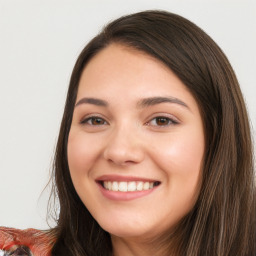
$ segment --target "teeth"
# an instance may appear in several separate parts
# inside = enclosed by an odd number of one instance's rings
[[[130,191],[136,191],[136,182],[134,181],[132,182],[128,182],[128,185],[127,190]]]
[[[104,188],[107,189],[108,189],[108,183],[109,182],[105,181],[103,183]]]
[[[112,183],[112,190],[114,191],[118,191],[119,189],[118,181],[117,183],[116,181]]]
[[[127,192],[127,182],[119,182],[119,185],[118,190],[122,192]]]
[[[109,190],[112,190],[112,184],[109,180],[108,182],[108,186],[107,184]]]
[[[150,189],[149,188],[149,182],[145,182],[143,185],[143,189],[146,190]]]
[[[149,182],[135,181],[131,181],[127,182],[123,181],[119,182],[115,181],[111,182],[112,181],[104,181],[103,184],[104,188],[108,190],[114,191],[127,192],[140,191],[152,189],[155,185],[154,186],[154,182]],[[159,184],[157,183],[156,183],[157,185]]]
[[[138,191],[142,191],[143,189],[143,182],[139,181],[141,182],[137,182],[137,189]]]

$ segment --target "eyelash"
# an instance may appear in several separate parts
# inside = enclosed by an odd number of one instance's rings
[[[84,125],[99,126],[103,125],[108,124],[107,121],[106,122],[103,118],[96,116],[90,116],[92,117],[88,117],[82,120],[80,123]],[[103,124],[99,124],[98,122],[98,124],[94,124],[91,122],[96,121],[99,120],[104,122]]]
[[[158,116],[156,117],[155,117],[148,122],[147,121],[146,125],[150,125],[150,124],[153,120],[155,123],[156,124],[152,124],[154,125],[152,126],[165,127],[172,125],[176,125],[180,123],[178,121],[173,119],[174,118],[170,118],[165,116]],[[164,123],[165,124],[161,123],[164,125],[161,125],[157,124],[157,121],[163,121]]]
[[[152,118],[152,119],[144,124],[149,125],[150,125],[150,123],[154,121],[155,125],[154,123],[153,126],[162,127],[170,126],[171,125],[175,125],[179,124],[179,122],[173,118],[171,118],[164,116],[159,116]],[[109,123],[108,122],[102,118],[97,116],[90,116],[92,117],[88,117],[82,120],[80,123],[84,125],[99,126],[105,125]],[[161,124],[164,124],[162,125],[157,124],[157,121],[161,121],[165,122]],[[92,124],[95,120],[97,123]]]

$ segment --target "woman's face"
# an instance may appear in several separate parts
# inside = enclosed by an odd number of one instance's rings
[[[72,181],[79,196],[92,215],[102,228],[116,236],[122,237],[153,238],[172,228],[183,216],[189,212],[195,203],[200,189],[201,171],[204,152],[204,138],[203,125],[198,106],[194,98],[175,74],[162,63],[143,53],[120,45],[112,44],[98,53],[86,66],[80,79],[78,93],[68,143],[68,160]]]

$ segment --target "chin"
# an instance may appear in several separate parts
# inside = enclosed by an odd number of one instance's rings
[[[106,231],[112,236],[118,237],[121,238],[139,238],[146,238],[148,233],[149,232],[143,232],[143,230],[135,229],[129,229],[129,230],[123,227],[117,228],[111,228],[111,227],[107,229],[103,229]]]
[[[111,222],[109,221],[100,221],[98,222],[101,227],[112,236],[114,236],[122,238],[141,238],[143,239],[152,237],[155,232],[156,234],[156,228],[151,225],[145,225],[147,224],[144,218],[144,221],[132,220],[128,221],[126,217],[125,221],[121,219],[113,218],[111,218]]]

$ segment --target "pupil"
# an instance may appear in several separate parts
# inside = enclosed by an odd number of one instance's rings
[[[103,123],[102,119],[98,118],[93,118],[92,123],[96,125],[103,124]]]
[[[160,125],[164,125],[168,124],[168,122],[167,118],[157,118],[157,123]]]

